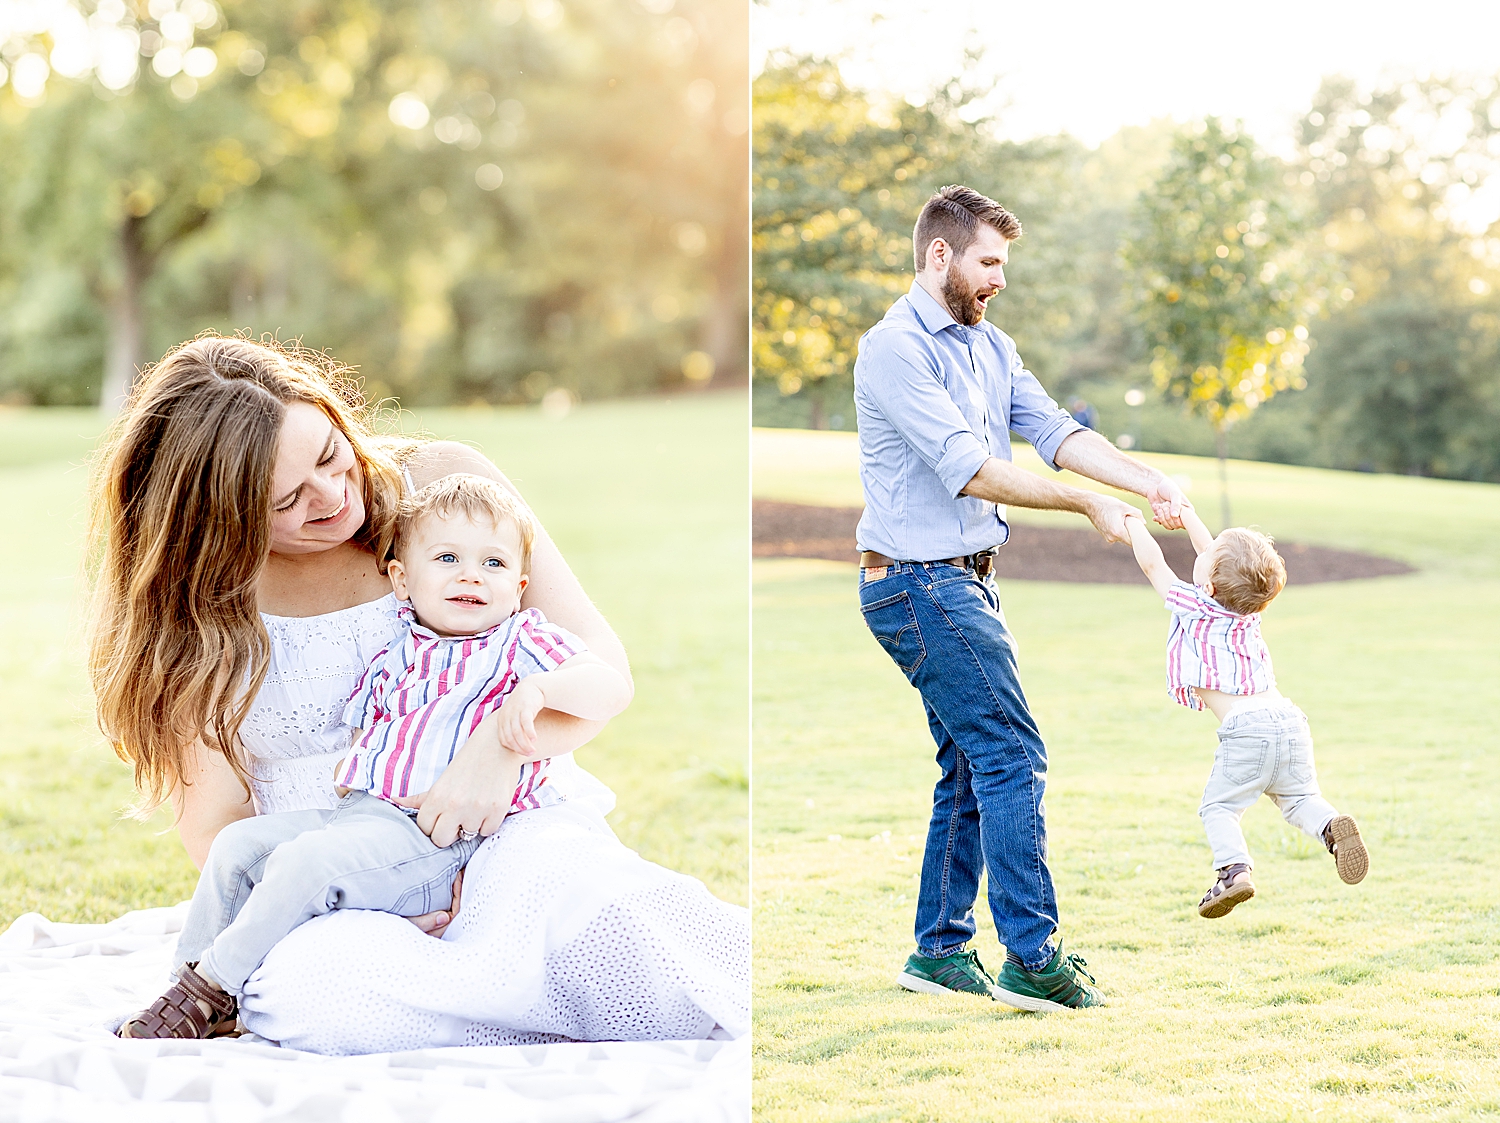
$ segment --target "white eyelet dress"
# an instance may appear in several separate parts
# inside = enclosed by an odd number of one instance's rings
[[[441,941],[424,934],[404,918],[374,911],[339,910],[297,928],[274,949],[247,984],[241,1012],[250,1031],[283,1045],[326,1054],[360,1054],[468,1044],[522,1044],[577,1040],[669,1040],[738,1037],[749,1031],[749,912],[715,899],[699,881],[644,860],[621,844],[603,819],[614,803],[611,791],[567,758],[554,758],[553,769],[567,768],[574,797],[564,804],[514,814],[481,846],[467,868],[460,911]],[[333,806],[332,768],[347,748],[347,732],[338,724],[343,704],[365,666],[397,633],[397,601],[392,597],[310,618],[263,617],[271,640],[271,669],[240,734],[251,759],[255,803],[260,813]]]

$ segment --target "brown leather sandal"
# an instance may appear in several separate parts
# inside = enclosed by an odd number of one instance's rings
[[[237,1026],[237,998],[214,987],[194,970],[195,964],[188,964],[180,969],[175,983],[146,1010],[125,1022],[116,1032],[120,1038],[153,1039],[202,1039],[235,1034]],[[211,1012],[205,1013],[199,1002],[208,1006]]]
[[[1214,884],[1201,900],[1198,907],[1199,915],[1205,918],[1217,918],[1225,915],[1239,904],[1254,897],[1256,889],[1250,879],[1250,867],[1243,863],[1235,863],[1221,869]]]

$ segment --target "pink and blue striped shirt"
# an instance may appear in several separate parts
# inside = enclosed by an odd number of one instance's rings
[[[1244,615],[1232,612],[1195,585],[1176,580],[1165,595],[1165,607],[1173,614],[1167,645],[1167,683],[1169,692],[1178,703],[1199,711],[1205,706],[1192,688],[1199,687],[1233,695],[1259,694],[1274,688],[1276,683],[1270,655],[1262,636],[1259,613]]]
[[[400,614],[409,628],[371,661],[346,705],[343,723],[361,732],[336,781],[341,787],[367,791],[387,801],[427,791],[484,718],[499,708],[523,677],[552,670],[587,648],[579,638],[547,621],[535,608],[518,612],[494,628],[472,636],[440,637],[416,621],[409,605]],[[526,765],[510,810],[526,810],[561,801],[565,797],[549,779],[546,759]]]

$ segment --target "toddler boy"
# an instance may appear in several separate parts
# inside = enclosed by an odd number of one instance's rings
[[[1199,811],[1212,849],[1217,878],[1197,907],[1201,917],[1218,918],[1255,895],[1251,860],[1239,822],[1244,812],[1263,792],[1276,803],[1287,822],[1323,843],[1335,858],[1338,875],[1347,885],[1361,882],[1368,869],[1368,856],[1355,822],[1323,799],[1317,783],[1307,716],[1278,692],[1270,656],[1261,634],[1260,613],[1286,584],[1285,566],[1269,537],[1251,529],[1230,527],[1214,538],[1190,507],[1182,515],[1196,553],[1192,584],[1177,579],[1141,517],[1133,513],[1125,518],[1137,561],[1173,616],[1166,650],[1168,689],[1177,702],[1192,709],[1209,708],[1219,720],[1219,746]]]
[[[239,997],[247,980],[275,944],[300,923],[335,908],[377,909],[411,917],[450,906],[453,879],[495,824],[461,831],[453,845],[438,848],[416,823],[413,797],[425,793],[483,722],[493,724],[500,746],[526,757],[535,747],[534,717],[544,708],[602,721],[622,711],[630,694],[624,677],[534,609],[520,610],[536,526],[525,506],[497,483],[474,475],[447,476],[403,503],[388,573],[409,627],[370,663],[346,708],[343,721],[353,729],[353,750],[337,770],[337,808],[255,816],[229,825],[215,837],[179,940],[177,982],[149,1008],[120,1027],[125,1037],[205,1037],[234,1032]],[[537,808],[566,798],[550,780],[545,759],[523,763],[509,811]]]

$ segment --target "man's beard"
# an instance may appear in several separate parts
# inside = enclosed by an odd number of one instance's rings
[[[977,299],[976,291],[957,268],[950,268],[945,275],[941,290],[950,313],[958,323],[967,326],[977,325],[984,317],[984,308]]]

